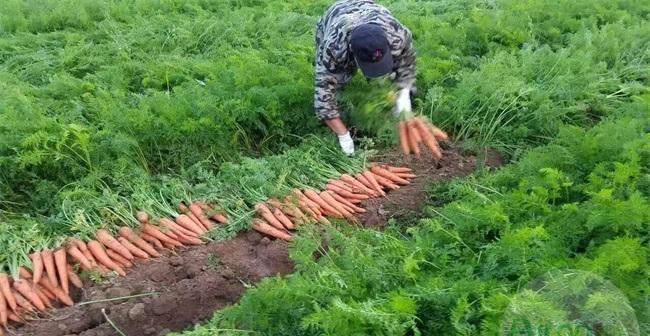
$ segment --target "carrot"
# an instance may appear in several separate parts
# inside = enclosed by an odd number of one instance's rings
[[[70,245],[67,250],[68,254],[75,260],[80,263],[83,267],[90,269],[92,266],[90,262],[83,253],[79,250],[77,246],[73,245]],[[34,275],[35,279],[36,277],[36,271]],[[35,282],[38,283],[38,281]]]
[[[44,293],[38,285],[32,284],[31,285],[34,291],[38,296],[41,300],[47,309],[53,308],[52,302],[51,301]]]
[[[207,232],[211,230],[211,228],[206,227],[192,212],[187,212],[186,214],[192,221],[198,225]],[[212,225],[212,221],[211,223],[209,219],[210,225]]]
[[[260,216],[269,224],[276,228],[277,229],[282,230],[284,229],[284,225],[275,217],[271,211],[266,205],[262,203],[259,203],[255,205],[255,209]]]
[[[51,250],[47,249],[42,251],[42,254],[44,265],[45,270],[47,274],[47,276],[51,283],[52,283],[56,286],[58,286],[58,281],[54,259],[53,253]]]
[[[393,173],[411,173],[412,171],[412,169],[405,167],[397,167],[385,165],[381,167]]]
[[[342,174],[340,179],[354,186],[359,189],[361,193],[368,194],[366,195],[372,196],[376,193],[375,192],[368,188],[360,182],[349,175],[345,174]]]
[[[147,259],[150,257],[147,253],[131,243],[130,241],[125,238],[121,236],[117,238],[118,242],[128,249],[135,257],[139,257],[143,259]]]
[[[187,236],[191,236],[197,238],[201,235],[191,230],[186,228],[167,218],[161,218],[159,221],[159,226],[168,228],[168,229],[176,235],[180,233]],[[177,237],[171,236],[175,239]],[[169,236],[168,232],[165,233]]]
[[[143,232],[149,235],[158,240],[162,243],[163,242],[165,242],[173,246],[183,246],[177,241],[169,237],[159,230],[157,227],[150,224],[143,224]]]
[[[90,269],[91,269],[97,266],[97,262],[90,251],[91,250],[85,250],[87,251],[82,251],[82,252],[91,265]]]
[[[372,196],[377,197],[382,195],[375,190],[374,191],[374,186],[369,182],[365,176],[359,173],[360,174],[355,175],[354,177],[367,188],[372,191]]]
[[[335,186],[353,193],[357,192],[354,187],[342,181],[338,180],[330,179],[327,184],[331,184]]]
[[[19,293],[39,310],[43,312],[46,308],[44,303],[38,295],[27,281],[23,279],[19,279],[14,281],[13,288]]]
[[[268,223],[261,219],[255,218],[253,222],[252,228],[257,231],[275,238],[281,239],[287,241],[292,241],[292,236],[268,224]]]
[[[368,199],[369,197],[368,195],[362,194],[358,194],[352,193],[346,190],[338,188],[338,187],[330,185],[329,184],[327,190],[333,191],[339,195],[348,199],[354,199],[359,201]]]
[[[127,275],[122,268],[113,262],[113,260],[109,257],[107,253],[99,242],[94,240],[92,240],[87,243],[89,249],[98,262],[110,269],[114,271],[123,276]]]
[[[68,238],[69,243],[70,243],[78,247],[79,250],[84,253],[88,251],[86,244],[86,243],[79,239],[73,237],[69,237],[71,238]]]
[[[368,171],[363,171],[361,174],[369,181],[374,188],[376,190],[383,196],[385,196],[385,193],[374,177],[374,175],[372,172]]]
[[[184,214],[181,214],[175,218],[175,223],[184,228],[194,233],[199,237],[205,233],[206,231],[201,225],[194,222],[191,218]]]
[[[178,241],[185,244],[196,245],[203,245],[204,243],[202,240],[196,237],[190,236],[180,233],[178,235],[179,238]]]
[[[378,183],[387,188],[393,190],[399,189],[400,187],[391,181],[378,175],[375,175],[375,179],[379,182]]]
[[[361,213],[365,213],[366,211],[365,209],[358,207],[348,200],[334,192],[329,193],[335,200],[344,205],[345,205],[351,209],[352,209],[352,212]]]
[[[430,130],[432,135],[438,140],[444,141],[448,140],[448,135],[443,131],[437,127],[426,121],[423,121],[424,125]]]
[[[410,144],[408,130],[404,121],[399,122],[399,129],[400,143],[402,150],[405,155],[409,155],[410,153]]]
[[[79,276],[76,274],[70,265],[68,265],[67,268],[68,277],[70,281],[76,288],[81,288],[83,287],[83,283]]]
[[[134,266],[131,262],[118,253],[110,249],[106,249],[106,253],[110,259],[111,258],[113,262],[115,262],[117,265],[126,269],[130,268]]]
[[[293,222],[286,216],[284,212],[278,208],[273,208],[272,212],[275,218],[279,220],[286,229],[291,230],[295,228],[295,226]]]
[[[295,205],[289,202],[283,203],[276,199],[272,198],[268,200],[269,204],[276,208],[281,210],[285,213],[293,218],[295,224],[304,224],[308,222],[307,216]]]
[[[157,248],[161,250],[165,248],[163,246],[161,242],[161,241],[154,237],[145,233],[141,233],[140,238],[141,238],[148,243],[153,244],[154,248]],[[157,251],[156,251],[157,253],[159,252]]]
[[[34,312],[35,308],[32,303],[21,294],[19,292],[15,291],[14,290],[13,294],[19,307],[23,308],[29,312]]]
[[[63,247],[54,252],[54,257],[55,265],[57,269],[59,276],[61,286],[65,293],[69,295],[69,285],[67,273],[67,264],[66,255],[67,257],[66,251]]]
[[[442,156],[440,149],[435,138],[423,121],[417,118],[416,117],[413,121],[414,128],[418,131],[422,139],[425,144],[436,158],[440,159]]]
[[[42,257],[40,252],[36,251],[31,254],[30,257],[33,267],[32,266],[33,272],[33,283],[37,283],[39,282],[42,275],[44,266]]]
[[[8,316],[7,314],[8,319],[12,321],[17,323],[22,324],[25,322],[20,316],[23,312],[21,309],[19,313],[8,312]]]
[[[326,202],[330,205],[345,217],[350,218],[354,217],[354,215],[349,211],[345,209],[345,207],[337,201],[330,195],[328,191],[323,191],[319,194],[318,195],[322,200]]]
[[[309,189],[304,190],[304,195],[312,201],[316,203],[327,212],[328,212],[338,217],[343,217],[343,213],[342,213],[337,209],[333,207],[326,201],[322,199],[320,195],[313,190]]]
[[[130,228],[125,226],[120,228],[118,232],[122,238],[126,238],[130,242],[146,253],[148,256],[155,257],[159,257],[160,255],[155,249],[155,248],[146,241],[140,237]]]
[[[19,273],[19,277],[23,279],[28,280],[32,279],[32,275],[25,267],[21,266],[18,269]]]
[[[43,277],[40,283],[43,287],[55,295],[58,300],[66,305],[70,306],[74,305],[74,303],[68,294],[65,293],[60,287],[56,287],[51,284],[47,278],[48,277]],[[101,248],[101,245],[95,241],[97,247]],[[90,241],[88,246],[91,251],[90,246]]]
[[[227,217],[223,214],[216,211],[215,212],[214,206],[209,205],[203,202],[196,202],[197,205],[204,210],[210,214],[211,214],[211,218],[221,224],[226,224],[228,221]]]
[[[136,217],[139,222],[143,224],[148,223],[149,219],[149,214],[144,211],[140,211],[136,213]]]
[[[98,229],[95,233],[95,237],[97,240],[99,242],[107,248],[111,249],[121,255],[128,260],[133,260],[134,256],[111,235],[107,230],[103,229]]]
[[[416,178],[417,176],[417,175],[409,173],[393,173],[397,176],[405,179],[409,179]]]
[[[17,304],[13,295],[9,281],[9,278],[6,273],[0,273],[0,291],[4,296],[6,300],[8,305],[11,309],[15,311],[17,306]]]
[[[0,291],[0,325],[4,326],[6,327],[8,320],[8,314],[7,303],[3,294]]]
[[[413,125],[412,120],[410,120],[406,122],[406,127],[408,130],[410,148],[417,157],[420,157],[420,153],[419,143],[421,142],[421,138],[417,129]]]
[[[50,300],[55,300],[56,298],[50,291],[45,288],[39,283],[39,284],[34,285],[37,286],[42,293]]]
[[[199,221],[207,230],[211,230],[213,226],[212,223],[205,214],[199,204],[194,203],[190,205],[189,209],[191,214],[195,216]]]
[[[407,185],[411,183],[409,181],[399,177],[392,173],[380,167],[376,166],[375,166],[371,169],[374,174],[375,174],[390,180],[397,184],[402,184]]]

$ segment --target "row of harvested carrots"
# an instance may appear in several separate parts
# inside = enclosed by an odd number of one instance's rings
[[[210,206],[200,201],[187,206],[180,204],[179,209],[182,213],[174,219],[162,218],[151,224],[147,212],[138,212],[136,216],[141,225],[138,232],[131,228],[124,226],[119,229],[117,237],[113,236],[108,230],[100,229],[95,232],[94,239],[86,242],[76,238],[68,238],[64,246],[54,250],[37,251],[31,254],[32,270],[20,266],[18,279],[14,279],[4,273],[0,273],[0,324],[6,328],[8,321],[21,323],[34,313],[51,308],[56,301],[69,306],[74,304],[70,294],[70,284],[78,288],[82,287],[83,283],[71,265],[78,264],[82,270],[98,272],[104,276],[111,271],[121,275],[126,275],[125,270],[133,266],[135,261],[158,257],[163,249],[174,249],[181,246],[202,244],[201,235],[211,230],[215,223],[226,224],[228,219],[222,214],[217,212]],[[0,336],[4,332],[0,328]]]
[[[310,189],[301,190],[293,189],[293,195],[289,196],[282,202],[276,199],[271,199],[256,206],[256,210],[261,218],[254,219],[252,228],[266,235],[288,241],[292,239],[291,231],[298,225],[312,221],[328,222],[324,216],[343,218],[356,222],[355,214],[363,213],[366,211],[357,205],[368,198],[384,196],[386,190],[394,190],[410,183],[408,180],[415,177],[410,168],[374,165],[370,170],[354,175],[342,174],[339,180],[329,180],[326,189],[320,192]]]
[[[162,218],[151,222],[148,213],[141,211],[135,215],[140,224],[138,231],[126,226],[120,228],[115,237],[106,229],[96,230],[93,239],[86,242],[76,238],[69,238],[63,246],[54,250],[37,251],[31,254],[32,270],[20,266],[18,280],[0,272],[0,324],[6,328],[8,321],[22,323],[34,313],[53,307],[56,301],[69,306],[74,304],[70,294],[70,284],[78,288],[82,288],[82,282],[72,266],[77,264],[81,270],[92,271],[105,275],[112,271],[120,275],[126,275],[126,270],[134,265],[135,261],[159,257],[161,251],[188,245],[202,245],[201,236],[211,230],[215,224],[225,224],[228,220],[224,214],[214,210],[212,206],[202,202],[196,202],[188,206],[179,204],[180,214],[175,218]],[[373,166],[369,171],[365,171],[354,176],[343,174],[339,180],[330,180],[325,190],[320,192],[310,189],[300,190],[296,189],[282,201],[273,198],[254,206],[261,218],[254,219],[252,228],[269,236],[289,241],[293,238],[290,231],[299,225],[317,221],[328,223],[326,216],[356,220],[354,214],[366,212],[357,205],[366,199],[385,195],[385,190],[399,189],[399,185],[409,184],[409,179],[415,177],[409,168],[385,166]]]

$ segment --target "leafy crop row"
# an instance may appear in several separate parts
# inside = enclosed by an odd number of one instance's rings
[[[239,304],[218,313],[211,323],[184,334],[190,336],[245,333],[249,330],[271,335],[451,335],[502,335],[507,311],[516,305],[516,311],[531,319],[556,318],[555,322],[571,322],[572,311],[541,295],[524,291],[528,283],[555,269],[581,270],[609,280],[624,296],[590,286],[590,277],[564,283],[568,291],[559,298],[570,302],[586,321],[595,321],[600,335],[621,335],[624,327],[632,334],[645,335],[650,331],[650,307],[647,294],[650,289],[650,240],[650,117],[646,100],[628,106],[623,116],[604,122],[593,128],[562,127],[558,137],[549,144],[530,151],[514,164],[494,174],[459,181],[431,190],[434,201],[448,204],[429,208],[428,215],[413,227],[403,227],[397,221],[384,233],[344,225],[323,230],[307,228],[293,244],[291,253],[297,272],[284,278],[269,278],[247,292]]]

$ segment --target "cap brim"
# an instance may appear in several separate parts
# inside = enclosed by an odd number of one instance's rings
[[[379,62],[369,63],[371,62],[364,62],[356,61],[359,67],[363,73],[365,77],[371,78],[375,78],[383,76],[389,74],[393,69],[393,58],[391,53],[387,53]]]

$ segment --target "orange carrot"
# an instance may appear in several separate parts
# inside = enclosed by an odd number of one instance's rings
[[[163,246],[161,242],[161,241],[154,237],[145,233],[141,233],[140,238],[141,238],[145,241],[151,244],[153,244],[153,247],[161,250],[165,248]],[[150,252],[149,252],[150,254],[152,253]]]
[[[417,175],[409,173],[393,173],[397,176],[405,179],[409,179],[416,178],[417,176]]]
[[[106,249],[106,253],[112,260],[114,262],[119,266],[124,268],[126,269],[130,268],[134,266],[131,262],[118,253],[110,249]]]
[[[354,186],[360,190],[360,192],[368,195],[371,196],[375,195],[375,192],[368,188],[360,182],[349,175],[345,174],[343,174],[340,179]]]
[[[409,181],[402,178],[378,166],[374,166],[371,170],[375,174],[390,180],[397,184],[402,184],[407,185],[411,183]]]
[[[201,225],[194,222],[191,218],[184,214],[181,214],[175,218],[175,223],[191,232],[195,233],[197,237],[200,237],[202,234],[206,232],[206,231]]]
[[[3,294],[0,291],[0,325],[6,327],[8,320],[8,310],[7,303]]]
[[[226,224],[228,221],[227,216],[222,213],[215,211],[214,206],[206,204],[207,203],[201,202],[196,202],[196,204],[211,215],[211,218],[221,224]]]
[[[17,306],[17,304],[13,295],[9,281],[9,277],[4,273],[0,273],[0,291],[4,296],[6,300],[8,305],[11,309],[15,311]]]
[[[292,235],[288,234],[283,231],[277,229],[261,219],[255,218],[253,222],[252,228],[257,231],[275,238],[281,239],[287,241],[292,241]]]
[[[365,209],[358,207],[351,202],[345,198],[337,194],[338,193],[330,192],[331,196],[337,201],[342,204],[345,205],[351,209],[352,209],[352,212],[361,213],[365,213],[366,211]]]
[[[341,189],[335,186],[328,185],[328,190],[334,191],[336,193],[348,199],[353,199],[361,201],[361,200],[365,200],[369,198],[369,196],[364,194],[355,194],[343,189]]]
[[[109,257],[107,253],[99,242],[94,240],[92,240],[87,243],[88,248],[99,263],[103,264],[103,265],[112,270],[123,276],[127,275],[122,268],[113,262],[113,260]]]
[[[206,231],[206,232],[211,230],[211,228],[206,227],[199,219],[199,218],[190,211],[189,210],[186,214],[192,221],[198,225],[204,230]],[[211,221],[210,224],[211,225],[212,225]],[[209,219],[208,220],[209,222]]]
[[[119,233],[121,237],[125,238],[140,249],[145,252],[152,257],[158,257],[161,255],[155,249],[155,248],[146,241],[140,237],[130,228],[125,226],[119,229]]]
[[[372,172],[368,171],[363,171],[361,174],[369,181],[376,191],[377,190],[383,197],[385,194],[385,193],[374,177],[374,175]]]
[[[159,226],[162,228],[166,228],[168,229],[176,235],[178,235],[178,233],[182,233],[184,235],[196,237],[197,237],[201,236],[195,232],[188,229],[167,218],[161,218],[159,221]],[[171,236],[175,239],[178,237]],[[168,232],[164,232],[169,236]]]
[[[69,243],[70,243],[78,247],[78,248],[81,252],[86,253],[88,250],[86,244],[86,243],[79,239],[73,237],[69,237],[71,238],[68,238]]]
[[[399,131],[400,143],[402,150],[405,155],[409,155],[410,153],[410,147],[411,145],[409,140],[410,138],[408,133],[408,129],[405,122],[401,121],[399,124]]]
[[[32,312],[36,309],[35,308],[32,303],[21,294],[17,291],[14,291],[13,294],[18,305],[20,307],[28,311],[28,312]]]
[[[341,204],[333,198],[330,191],[324,191],[319,194],[319,195],[323,200],[329,204],[345,217],[350,219],[354,218],[353,212],[349,211]]]
[[[422,139],[425,144],[429,149],[434,156],[439,159],[442,158],[442,154],[435,138],[423,121],[419,119],[415,118],[413,121],[414,128],[418,131]]]
[[[148,259],[149,255],[144,251],[139,248],[133,244],[125,238],[121,236],[117,238],[118,242],[128,249],[135,257],[139,257],[143,259]]]
[[[376,191],[370,181],[368,181],[366,177],[360,173],[354,176],[359,182],[360,182],[367,188],[372,191],[372,196],[377,197],[381,195],[380,193]]]
[[[157,227],[150,224],[143,224],[143,232],[155,238],[161,242],[165,242],[173,246],[183,246],[177,241],[169,237],[159,230]]]
[[[43,287],[55,295],[58,300],[66,305],[70,306],[74,305],[74,303],[68,294],[64,293],[60,287],[56,287],[51,284],[47,278],[48,277],[43,277],[40,283]],[[95,242],[99,248],[101,248],[101,244]],[[90,242],[88,246],[90,250]]]
[[[83,250],[82,252],[86,258],[90,263],[91,267],[89,268],[91,269],[97,266],[97,262],[90,251],[91,250],[87,250],[84,252]]]
[[[19,316],[22,315],[23,311],[21,308],[18,313],[10,312],[9,311],[7,317],[9,318],[7,319],[16,323],[22,324],[25,322],[24,319],[23,319]]]
[[[32,275],[25,267],[21,266],[18,269],[20,278],[27,280],[28,280],[32,279]]]
[[[195,216],[199,221],[207,230],[211,230],[213,226],[209,219],[208,218],[203,211],[203,210],[200,205],[194,203],[190,205],[189,209],[191,214]]]
[[[47,309],[52,308],[53,308],[52,301],[48,298],[37,284],[29,284],[33,287],[32,288],[37,295],[43,303]]]
[[[42,257],[40,252],[36,251],[37,252],[33,252],[30,256],[31,261],[32,259],[33,268],[32,266],[33,272],[33,283],[38,283],[43,273],[43,270],[44,266]]]
[[[14,281],[13,288],[19,293],[40,311],[44,311],[46,308],[44,303],[38,295],[27,281],[23,279],[19,279]]]
[[[136,217],[139,222],[143,224],[148,223],[149,219],[149,215],[144,211],[140,211],[136,213]]]
[[[430,130],[432,134],[437,140],[444,141],[448,140],[448,136],[445,132],[426,121],[424,121],[424,123]]]
[[[39,284],[34,285],[37,286],[42,293],[50,300],[54,300],[57,298],[51,292],[42,286],[43,285],[39,283]]]
[[[412,171],[412,169],[405,167],[397,167],[385,165],[381,167],[393,173],[411,173]]]
[[[75,273],[70,265],[68,265],[67,268],[68,277],[71,283],[77,288],[81,288],[83,287],[83,283],[79,276]]]
[[[313,190],[309,189],[304,190],[304,195],[312,201],[316,203],[324,210],[338,217],[343,217],[343,214],[337,209],[333,207],[324,200],[322,199],[320,195]]]
[[[357,192],[354,187],[342,181],[338,180],[330,179],[328,182],[328,184],[330,184],[353,193]]]
[[[284,212],[278,208],[273,208],[272,212],[275,218],[279,220],[286,229],[291,230],[295,228],[295,226],[291,220],[286,216]]]
[[[410,148],[417,157],[420,157],[420,152],[419,143],[421,142],[421,138],[418,131],[414,126],[412,122],[414,120],[410,120],[406,122],[406,126],[408,130]]]
[[[195,245],[203,245],[204,243],[202,240],[196,237],[186,235],[182,233],[178,233],[177,235],[178,237],[178,241],[184,244]]]
[[[266,205],[262,203],[259,203],[255,205],[255,209],[260,216],[269,224],[276,228],[276,229],[283,230],[284,228],[283,224],[277,219]]]
[[[54,259],[53,253],[51,250],[47,249],[42,251],[42,254],[44,265],[45,270],[47,274],[47,276],[51,283],[52,283],[56,286],[58,286],[58,281]]]
[[[375,179],[379,182],[378,183],[387,188],[393,190],[399,189],[400,187],[390,180],[389,180],[378,175],[375,175]]]
[[[54,252],[54,257],[55,265],[57,269],[61,286],[65,293],[69,295],[69,285],[67,273],[67,260],[66,256],[67,256],[65,248],[60,248]]]
[[[134,256],[111,235],[107,230],[103,229],[99,229],[95,232],[95,236],[97,241],[104,245],[106,248],[111,249],[121,255],[128,260],[133,260]]]
[[[83,267],[90,269],[92,268],[92,266],[90,262],[83,253],[79,250],[77,246],[73,245],[70,245],[67,250],[68,254],[75,260],[80,263]]]

